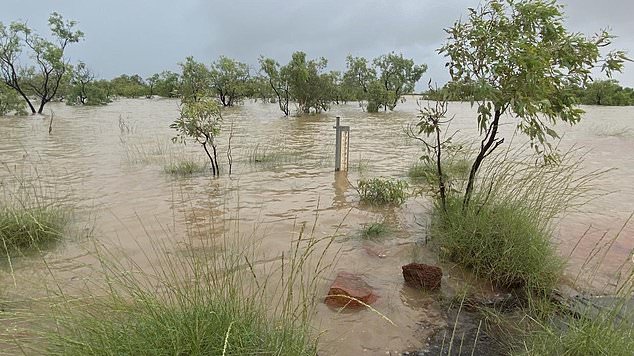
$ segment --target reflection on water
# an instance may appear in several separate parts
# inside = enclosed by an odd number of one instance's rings
[[[186,236],[231,236],[235,231],[248,232],[258,225],[258,243],[264,256],[278,256],[287,249],[298,225],[318,219],[315,234],[319,237],[338,232],[337,245],[328,257],[334,258],[334,251],[340,251],[336,270],[361,274],[382,296],[374,307],[392,322],[369,310],[352,313],[338,313],[324,305],[319,305],[316,327],[327,332],[321,337],[322,354],[358,354],[363,351],[380,354],[418,347],[432,330],[443,325],[440,306],[430,298],[403,285],[399,267],[411,261],[415,242],[424,239],[425,213],[429,202],[423,198],[412,198],[401,208],[379,208],[360,205],[353,185],[362,175],[404,177],[408,168],[421,155],[420,146],[403,135],[404,127],[415,120],[417,105],[411,99],[391,113],[368,114],[361,111],[356,104],[335,106],[330,113],[298,118],[283,118],[275,105],[252,103],[229,109],[224,113],[225,122],[234,122],[233,152],[234,174],[216,179],[204,174],[179,179],[163,174],[163,163],[184,156],[204,159],[203,152],[195,145],[174,145],[169,141],[173,135],[168,126],[177,117],[178,101],[155,99],[151,100],[121,100],[104,107],[77,108],[51,103],[55,116],[52,134],[48,135],[48,120],[38,117],[0,118],[0,161],[4,168],[0,173],[0,180],[8,187],[19,178],[39,176],[39,182],[78,207],[76,219],[82,224],[94,219],[94,236],[100,243],[117,246],[120,253],[141,260],[145,250],[158,244],[178,246]],[[582,211],[569,214],[558,223],[555,237],[562,255],[566,256],[578,244],[571,258],[570,272],[576,273],[605,230],[617,230],[634,208],[634,119],[634,109],[588,107],[583,122],[573,128],[559,127],[564,136],[561,147],[582,146],[589,150],[585,163],[587,170],[617,168],[599,179],[599,185],[614,193],[590,202]],[[48,253],[47,260],[65,286],[81,288],[81,282],[91,278],[87,266],[94,262],[84,251],[83,241],[74,240]],[[634,226],[627,226],[611,248],[599,273],[599,280],[604,281],[629,255],[634,245]],[[350,172],[334,173],[334,116],[341,116],[343,125],[350,125]],[[474,135],[474,110],[466,103],[451,103],[450,114],[456,116],[451,126],[465,136]],[[361,226],[381,218],[395,227],[386,240],[370,243],[357,238]],[[17,260],[13,266],[17,281],[31,281],[47,268],[41,260]],[[294,157],[261,165],[249,163],[248,154],[256,144],[271,151],[282,150]],[[434,253],[419,250],[419,260],[435,262]],[[33,297],[44,296],[44,288],[25,287]],[[219,140],[219,157],[226,157],[226,136]],[[0,278],[3,287],[14,284],[3,273]],[[328,281],[334,276],[324,276],[322,292],[326,292]],[[514,129],[508,124],[503,130],[508,136]],[[577,243],[587,229],[584,240]]]

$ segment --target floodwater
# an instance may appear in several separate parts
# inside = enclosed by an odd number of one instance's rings
[[[421,155],[421,148],[404,134],[404,127],[416,121],[417,102],[411,97],[394,112],[371,114],[363,112],[356,103],[334,106],[328,114],[283,118],[275,104],[249,103],[224,111],[225,129],[233,122],[232,154],[234,163],[232,176],[228,176],[226,160],[227,132],[218,140],[222,177],[213,180],[208,173],[180,179],[163,173],[163,165],[177,157],[194,157],[204,161],[204,152],[195,144],[172,144],[169,125],[178,115],[178,101],[165,99],[120,100],[104,107],[76,108],[53,102],[46,108],[55,112],[50,135],[48,117],[0,118],[0,179],[7,190],[19,180],[37,180],[39,189],[76,208],[73,238],[49,251],[44,258],[20,258],[0,271],[0,285],[9,297],[44,297],[47,291],[31,281],[52,271],[56,283],[68,288],[81,288],[82,282],[93,277],[90,266],[96,262],[87,252],[83,235],[90,234],[98,243],[117,247],[117,252],[143,265],[147,251],[158,245],[178,246],[193,231],[218,231],[224,236],[246,236],[247,242],[258,246],[262,264],[281,258],[304,223],[315,237],[337,236],[325,257],[337,264],[321,276],[317,293],[326,294],[328,285],[339,270],[361,274],[379,296],[373,310],[339,312],[319,303],[314,327],[320,334],[320,355],[392,354],[421,348],[431,333],[447,324],[437,297],[410,289],[403,284],[400,266],[415,260],[436,264],[436,256],[423,245],[429,200],[414,196],[399,208],[378,208],[361,205],[353,185],[361,177],[387,176],[405,178],[408,167]],[[558,220],[555,239],[562,256],[570,256],[569,277],[589,271],[596,275],[595,288],[605,288],[623,262],[629,260],[634,243],[634,224],[627,225],[615,242],[612,238],[634,210],[634,108],[587,107],[583,122],[574,127],[557,127],[564,135],[559,147],[581,146],[585,155],[584,171],[612,169],[595,182],[604,194]],[[350,172],[334,173],[334,116],[342,116],[342,124],[350,126]],[[475,134],[475,110],[466,103],[450,103],[450,114],[455,116],[452,126],[463,138]],[[383,219],[392,226],[387,238],[369,242],[359,237],[362,226]],[[445,278],[441,294],[451,296],[468,276],[445,263]],[[253,163],[248,159],[254,150],[277,155],[276,161]],[[589,255],[603,256],[601,267],[596,273],[586,261]],[[508,136],[514,130],[508,125],[503,131]],[[233,224],[219,224],[232,218]]]

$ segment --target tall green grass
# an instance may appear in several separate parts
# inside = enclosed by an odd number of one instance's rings
[[[164,171],[165,173],[177,176],[188,176],[204,172],[208,170],[208,165],[200,162],[196,160],[185,159],[183,160],[173,161],[169,163],[164,166]]]
[[[405,181],[376,177],[378,178],[364,179],[359,180],[357,189],[362,202],[377,205],[400,205],[404,203],[407,197],[407,191],[408,185]]]
[[[156,249],[149,270],[131,259],[118,262],[117,257],[106,249],[97,249],[105,283],[84,297],[63,296],[56,313],[56,331],[49,335],[49,347],[44,351],[53,355],[138,355],[316,355],[316,336],[308,325],[317,299],[316,288],[319,274],[329,267],[323,260],[323,252],[332,242],[331,238],[318,239],[305,236],[302,228],[290,251],[275,263],[267,262],[270,269],[263,268],[254,256],[251,243],[232,242],[225,236],[220,246],[209,245],[193,248],[193,243],[182,253],[175,254],[164,248]]]
[[[552,243],[553,221],[567,211],[581,206],[592,197],[592,181],[600,172],[583,172],[582,164],[583,160],[578,151],[570,151],[562,155],[560,164],[541,164],[534,155],[517,150],[502,153],[492,158],[489,164],[482,169],[470,204],[464,209],[462,203],[462,195],[453,193],[448,196],[446,210],[437,201],[432,214],[431,233],[438,243],[443,254],[451,260],[470,268],[478,275],[491,280],[498,285],[506,287],[521,287],[536,291],[548,292],[554,287],[561,275],[564,263],[558,256]]]

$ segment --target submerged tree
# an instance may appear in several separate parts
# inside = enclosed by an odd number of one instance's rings
[[[247,64],[239,62],[224,56],[220,56],[218,60],[212,63],[210,70],[210,84],[218,96],[223,106],[232,106],[246,95],[248,90],[249,68]]]
[[[613,51],[602,56],[601,49],[610,45],[613,36],[604,31],[590,38],[578,33],[571,33],[564,26],[563,7],[552,0],[491,0],[477,9],[470,9],[467,21],[459,21],[447,30],[448,40],[438,51],[449,59],[447,65],[452,81],[474,94],[472,103],[477,106],[477,126],[482,137],[477,155],[471,167],[463,200],[463,210],[470,202],[476,176],[484,160],[505,141],[498,133],[504,117],[510,119],[519,130],[530,138],[533,146],[539,152],[544,153],[546,158],[553,158],[548,138],[558,138],[557,133],[550,127],[558,121],[575,124],[582,118],[583,110],[577,107],[573,87],[580,87],[590,79],[592,70],[599,67],[609,75],[614,71],[620,71],[627,57],[623,51]]]
[[[17,115],[26,115],[26,105],[23,99],[19,95],[16,91],[4,85],[0,85],[0,116],[4,116],[10,113],[13,113]]]
[[[62,81],[69,69],[68,61],[65,57],[65,50],[69,44],[79,42],[85,35],[80,31],[74,29],[76,21],[65,21],[59,13],[53,12],[48,20],[53,39],[47,40],[36,33],[23,22],[13,22],[8,28],[0,22],[0,69],[4,83],[18,93],[26,102],[32,113],[42,113],[45,105],[55,97]],[[21,56],[25,47],[29,50],[29,54],[33,64],[27,64],[21,61]],[[28,96],[36,96],[40,102],[37,110]]]
[[[377,111],[382,108],[385,110],[393,110],[401,99],[404,94],[409,94],[413,92],[416,84],[427,69],[427,65],[415,65],[413,60],[404,58],[402,54],[398,55],[391,53],[376,58],[373,62],[376,72],[380,74],[376,81],[372,83],[369,89],[368,108],[368,112]]]
[[[106,105],[109,101],[107,90],[95,82],[93,72],[83,62],[79,62],[77,66],[72,71],[70,83],[71,86],[66,96],[67,96],[66,101],[68,105]]]
[[[222,118],[219,104],[215,98],[203,97],[198,97],[197,100],[183,100],[180,110],[180,117],[171,124],[170,128],[177,130],[177,135],[172,139],[174,143],[178,141],[185,143],[187,138],[193,139],[201,145],[210,161],[213,175],[217,176],[220,174],[217,156],[217,148],[215,138],[220,133]]]
[[[180,64],[182,71],[180,79],[181,79],[180,88],[181,97],[183,101],[191,102],[191,101],[195,102],[209,96],[210,94],[211,77],[209,69],[202,63],[195,61],[191,56],[186,58],[185,62]]]
[[[285,116],[289,116],[290,112],[289,106],[290,100],[290,87],[287,79],[282,77],[280,65],[278,62],[270,58],[260,57],[259,61],[261,69],[261,71],[268,82],[275,95],[277,98],[277,102],[281,111],[283,112]]]

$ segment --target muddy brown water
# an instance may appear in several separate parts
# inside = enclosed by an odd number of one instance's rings
[[[115,252],[144,264],[146,251],[159,244],[172,244],[178,249],[188,231],[221,229],[227,237],[239,235],[233,230],[254,231],[262,261],[279,259],[304,223],[311,227],[316,219],[315,237],[337,236],[325,259],[337,260],[336,266],[320,279],[319,293],[323,293],[338,270],[362,274],[380,297],[373,311],[339,312],[319,303],[314,328],[320,332],[320,355],[387,354],[421,348],[432,332],[446,325],[438,298],[405,287],[399,268],[413,259],[437,264],[436,256],[418,243],[424,239],[428,201],[420,197],[411,198],[399,208],[378,208],[360,205],[357,192],[349,185],[361,177],[386,176],[405,178],[408,167],[421,155],[421,147],[404,135],[404,128],[415,120],[418,105],[412,97],[394,112],[367,114],[355,103],[333,106],[330,112],[319,115],[283,118],[276,105],[250,102],[224,111],[225,129],[233,122],[233,175],[226,175],[226,133],[219,140],[223,176],[213,180],[207,173],[179,179],[162,172],[166,162],[185,156],[204,161],[203,151],[194,144],[172,144],[169,125],[178,114],[178,101],[165,99],[119,100],[105,107],[77,108],[53,102],[46,109],[54,111],[53,132],[48,134],[49,119],[40,116],[0,118],[0,171],[5,197],[18,180],[37,182],[37,190],[75,207],[73,238],[47,252],[44,258],[19,258],[0,270],[0,284],[5,293],[0,298],[43,297],[47,294],[42,284],[53,283],[45,277],[47,269],[53,269],[57,284],[81,289],[82,281],[92,278],[94,258],[85,253],[84,231],[103,244],[117,246]],[[614,243],[609,240],[634,210],[634,108],[584,107],[587,112],[582,122],[574,127],[559,126],[564,136],[560,147],[583,146],[586,150],[584,170],[615,168],[596,183],[610,192],[587,204],[582,211],[568,214],[557,223],[555,240],[562,255],[567,256],[573,251],[567,273],[573,279],[581,270],[593,272],[586,260],[598,247],[606,246],[595,255],[606,255],[592,285],[601,290],[613,280],[615,271],[630,258],[634,242],[634,224],[628,225]],[[350,173],[334,174],[334,116],[342,116],[342,124],[350,126]],[[468,103],[451,103],[449,112],[456,117],[452,125],[464,138],[474,135],[474,110]],[[393,227],[387,237],[376,242],[359,239],[360,228],[383,218]],[[452,280],[465,280],[463,274],[447,266],[442,294],[454,294]],[[279,156],[274,162],[248,163],[253,150]],[[12,328],[11,321],[0,320],[0,330]],[[503,129],[508,136],[513,130],[508,126]]]

